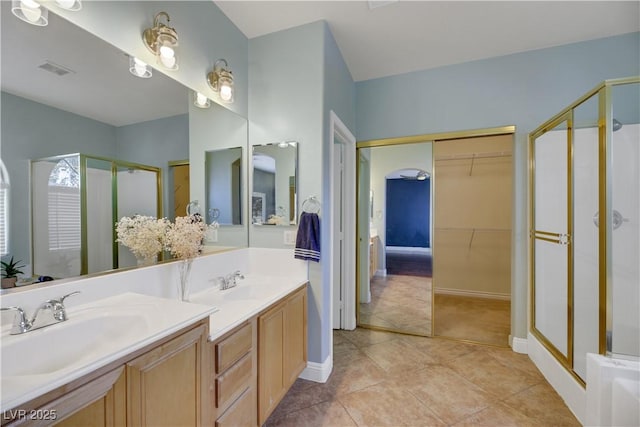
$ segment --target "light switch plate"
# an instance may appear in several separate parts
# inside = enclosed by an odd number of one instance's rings
[[[286,245],[295,245],[296,236],[296,232],[291,230],[286,230],[288,231],[284,231],[284,236],[283,243]]]

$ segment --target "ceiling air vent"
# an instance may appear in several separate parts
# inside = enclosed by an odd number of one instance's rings
[[[44,70],[55,74],[59,76],[63,76],[67,74],[74,73],[76,72],[68,68],[52,62],[48,60],[45,63],[37,67]]]
[[[368,3],[370,9],[374,9],[380,7],[387,6],[394,3],[398,2],[398,0],[369,0]]]

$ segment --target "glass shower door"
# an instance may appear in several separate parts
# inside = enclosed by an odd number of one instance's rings
[[[532,223],[534,279],[535,284],[534,295],[533,330],[551,345],[557,356],[567,364],[572,353],[570,336],[572,324],[570,317],[569,303],[572,299],[570,292],[570,245],[568,207],[570,196],[568,181],[569,165],[569,147],[570,137],[568,116],[560,119],[551,130],[535,137],[532,145],[534,164],[532,181],[535,200]]]

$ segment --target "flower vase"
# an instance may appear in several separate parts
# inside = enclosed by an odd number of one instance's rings
[[[191,269],[193,258],[190,258],[181,260],[178,264],[179,270],[179,279],[180,277],[179,286],[179,296],[182,301],[189,301],[189,282]]]

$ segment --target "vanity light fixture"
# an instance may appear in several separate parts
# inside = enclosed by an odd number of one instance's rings
[[[295,147],[295,146],[297,143],[296,141],[290,140],[288,141],[282,141],[278,143],[277,144],[278,147],[281,148]]]
[[[210,107],[210,100],[203,94],[199,92],[195,91],[193,93],[194,100],[194,104],[196,107],[205,109]]]
[[[146,29],[143,33],[143,41],[146,46],[157,58],[158,64],[169,70],[178,70],[178,63],[176,55],[176,49],[178,45],[178,35],[174,28],[167,25],[170,21],[169,15],[163,11],[155,15],[154,20],[154,27]],[[166,24],[159,21],[162,17],[166,18]]]
[[[144,78],[148,78],[152,77],[152,70],[151,66],[147,64],[143,61],[133,56],[129,56],[129,69],[130,73],[137,77]]]
[[[220,59],[215,62],[213,70],[207,74],[207,81],[209,85],[214,91],[219,93],[221,99],[228,103],[232,103],[234,99],[234,85],[232,72],[229,69],[227,61],[224,59]]]
[[[81,0],[55,0],[56,3],[60,8],[71,11],[78,11],[82,9],[82,5]]]
[[[41,4],[34,0],[12,0],[12,5],[11,10],[14,15],[20,19],[30,24],[38,26],[44,26],[48,25],[48,9],[44,8]]]

